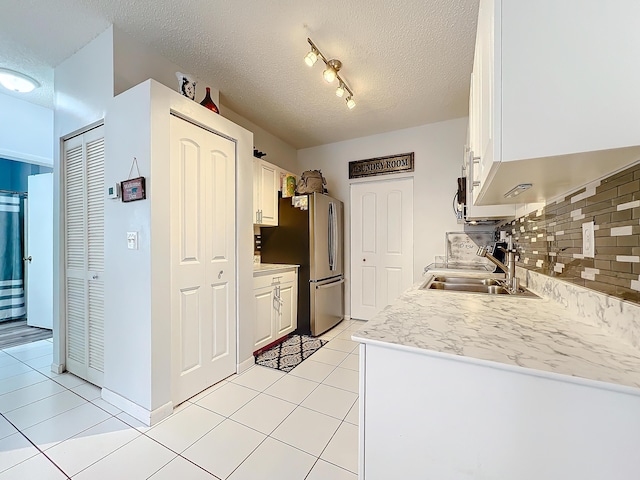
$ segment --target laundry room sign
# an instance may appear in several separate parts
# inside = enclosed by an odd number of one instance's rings
[[[356,178],[406,172],[414,172],[414,152],[403,154],[349,162],[349,179]]]

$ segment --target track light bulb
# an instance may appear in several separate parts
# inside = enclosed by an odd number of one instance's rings
[[[341,98],[344,94],[345,88],[344,90],[344,85],[341,81],[340,84],[336,90],[336,96],[340,97]]]
[[[323,75],[324,79],[327,83],[331,83],[336,79],[337,73],[333,67],[329,66],[323,71]]]
[[[336,79],[338,71],[341,69],[342,63],[338,60],[332,59],[326,62],[327,68],[323,72],[323,77],[327,83],[332,83]]]
[[[353,109],[356,105],[356,103],[350,95],[346,100],[346,103],[349,109]]]
[[[317,53],[314,48],[312,50],[308,52],[306,56],[304,58],[305,63],[310,67],[312,67],[317,61],[318,57]]]

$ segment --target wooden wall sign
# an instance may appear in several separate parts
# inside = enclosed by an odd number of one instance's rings
[[[349,179],[355,178],[390,174],[397,173],[414,171],[414,152],[410,153],[381,157],[371,159],[354,161],[349,162]]]
[[[146,198],[145,185],[145,177],[138,177],[132,179],[121,181],[122,198],[122,202],[128,202],[145,199]]]

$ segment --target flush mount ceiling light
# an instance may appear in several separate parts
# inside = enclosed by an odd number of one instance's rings
[[[0,68],[0,84],[7,89],[17,92],[24,93],[30,92],[36,88],[40,87],[39,82],[32,78],[26,75],[16,71],[4,68]]]
[[[504,194],[504,198],[511,198],[516,196],[532,187],[532,183],[524,183],[518,185],[510,190],[506,193]]]
[[[311,68],[316,62],[319,57],[324,62],[326,67],[323,73],[323,78],[327,83],[331,83],[337,79],[339,84],[336,90],[336,96],[342,98],[346,90],[349,94],[346,99],[346,103],[349,109],[353,109],[356,104],[355,100],[353,99],[354,93],[340,76],[338,72],[340,71],[342,64],[339,60],[335,59],[328,60],[319,50],[313,42],[307,37],[307,42],[311,45],[311,49],[304,58],[305,63]]]

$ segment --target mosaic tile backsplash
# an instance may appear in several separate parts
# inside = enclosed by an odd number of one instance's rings
[[[640,163],[601,180],[597,181],[541,209],[497,228],[512,234],[520,252],[518,266],[554,277],[635,303],[640,305]],[[583,224],[594,221],[595,237],[595,254],[593,258],[585,257],[583,250]]]

